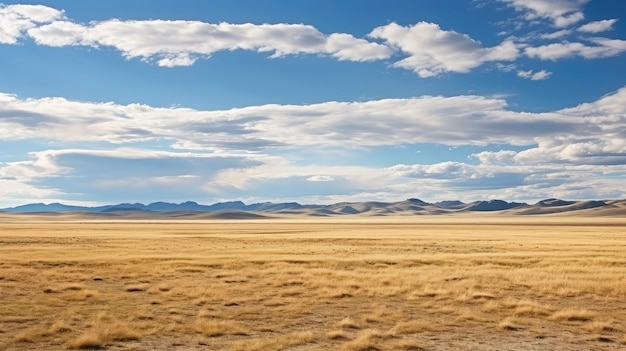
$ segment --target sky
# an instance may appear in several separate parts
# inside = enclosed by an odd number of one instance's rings
[[[396,201],[415,197],[427,201],[500,199],[532,203],[547,198],[576,199],[626,199],[626,2],[611,0],[324,0],[306,1],[278,0],[80,1],[7,1],[0,4],[0,208],[36,202],[87,205],[156,201],[209,203],[238,200],[248,203],[293,201],[320,204],[350,201]]]

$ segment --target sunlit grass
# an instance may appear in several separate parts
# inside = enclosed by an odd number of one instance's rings
[[[3,303],[0,316],[0,350],[48,349],[172,349],[176,343],[200,350],[412,350],[480,348],[487,341],[492,349],[522,349],[530,340],[546,349],[560,349],[564,342],[572,349],[606,349],[626,343],[626,322],[623,312],[626,307],[626,220],[529,219],[527,223],[507,223],[502,219],[440,218],[436,220],[417,218],[342,220],[271,220],[244,222],[120,222],[116,223],[38,222],[0,223],[0,291]]]

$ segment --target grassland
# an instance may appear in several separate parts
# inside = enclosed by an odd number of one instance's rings
[[[0,350],[27,350],[102,349],[111,350],[333,350],[350,351],[423,350],[613,350],[626,349],[626,219],[614,218],[489,217],[473,216],[272,219],[248,221],[157,221],[99,222],[6,215],[0,224]]]

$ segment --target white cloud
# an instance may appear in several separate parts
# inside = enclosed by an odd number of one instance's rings
[[[396,176],[411,177],[425,179],[446,179],[469,178],[478,178],[480,175],[474,166],[465,163],[449,161],[445,161],[447,162],[425,165],[420,164],[412,165],[399,164],[386,169],[390,171]]]
[[[551,33],[543,34],[540,36],[541,38],[551,40],[560,38],[571,34],[572,32],[571,30],[563,29],[564,30],[559,30]]]
[[[534,72],[531,70],[523,71],[525,70],[520,70],[517,72],[517,76],[526,79],[535,80],[533,81],[540,80],[544,80],[549,78],[549,77],[552,73],[545,70],[537,71],[539,72]]]
[[[63,18],[63,12],[43,5],[6,5],[0,4],[0,44],[15,44],[19,38],[23,35],[23,32],[40,24],[47,23]]]
[[[613,23],[617,22],[617,19],[610,19],[606,20],[603,20],[590,22],[579,27],[577,30],[581,32],[592,33],[597,33],[612,30]]]
[[[5,140],[32,139],[62,142],[83,141],[122,144],[151,140],[170,141],[174,148],[220,151],[248,152],[285,147],[302,147],[324,145],[331,147],[365,147],[419,143],[438,143],[452,146],[463,145],[484,145],[498,143],[521,145],[535,144],[538,137],[550,138],[561,135],[582,135],[603,138],[623,127],[623,116],[619,114],[586,115],[571,109],[545,113],[529,113],[508,111],[506,101],[501,98],[476,96],[426,96],[403,99],[386,99],[361,102],[329,102],[306,105],[266,105],[224,110],[205,111],[179,107],[159,108],[136,104],[93,103],[72,101],[62,98],[20,99],[14,95],[0,94],[0,129],[7,131],[0,136]],[[591,104],[591,106],[614,106],[624,108],[626,88]],[[538,79],[547,76],[548,72],[522,72],[523,76]]]
[[[509,150],[501,150],[496,152],[489,151],[485,151],[472,155],[472,157],[477,158],[481,164],[510,164],[514,162],[514,158],[517,154],[517,152]]]
[[[577,56],[590,59],[615,56],[620,54],[626,50],[626,40],[599,38],[591,38],[590,41],[596,44],[592,46],[577,42],[569,42],[555,43],[534,47],[528,47],[524,49],[524,53],[529,57],[534,58],[538,58],[542,60],[555,60]]]
[[[137,58],[164,67],[191,66],[200,59],[209,59],[215,52],[241,50],[268,53],[270,58],[278,58],[290,55],[310,54],[332,57],[341,61],[366,62],[389,59],[398,52],[406,56],[394,62],[392,66],[410,70],[422,77],[433,77],[449,72],[466,73],[488,62],[514,61],[519,57],[521,49],[528,57],[550,60],[579,56],[586,58],[612,57],[626,50],[626,41],[616,39],[590,38],[592,45],[576,42],[564,42],[532,47],[522,43],[534,37],[508,38],[496,46],[486,47],[468,35],[451,30],[443,30],[436,23],[420,22],[411,26],[402,26],[392,23],[373,29],[367,37],[385,41],[378,43],[344,33],[324,34],[311,25],[301,24],[206,23],[199,21],[171,20],[125,20],[113,19],[85,24],[72,22],[66,18],[63,11],[41,5],[0,5],[0,43],[15,44],[26,34],[40,45],[59,47],[69,46],[114,47],[127,59]],[[528,20],[551,19],[560,28],[583,19],[582,7],[588,0],[500,0],[523,12]],[[588,23],[579,27],[578,31],[595,33],[610,30],[616,18]],[[571,35],[572,29],[564,29],[535,37],[551,40]]]
[[[0,94],[0,128],[9,134],[0,134],[4,140],[18,139],[51,140],[58,145],[74,141],[83,141],[119,144],[112,150],[61,149],[36,152],[31,155],[33,159],[0,165],[1,191],[10,202],[17,196],[28,198],[81,198],[79,194],[109,193],[118,200],[121,193],[134,201],[176,200],[250,197],[262,199],[291,194],[301,199],[318,197],[328,199],[351,198],[361,194],[383,194],[387,198],[401,198],[413,193],[428,199],[438,199],[442,196],[517,199],[561,195],[573,196],[576,186],[589,185],[588,180],[595,179],[596,194],[617,194],[620,189],[610,178],[626,172],[626,91],[626,87],[595,101],[548,113],[509,112],[505,99],[476,96],[425,96],[408,99],[388,99],[360,102],[330,102],[308,105],[267,105],[216,111],[203,111],[184,108],[155,108],[147,105],[79,102],[59,98],[21,99],[13,95]],[[477,152],[473,157],[480,163],[445,162],[434,164],[398,165],[382,168],[353,165],[331,166],[320,164],[314,159],[307,165],[293,163],[289,155],[321,144],[333,151],[391,145],[406,145],[418,143],[461,145],[517,144],[527,146],[523,151],[502,150]],[[174,150],[162,151],[132,148],[132,141],[168,140],[180,146],[191,145],[207,151]],[[262,155],[259,150],[270,152],[278,149],[282,157]]]
[[[219,51],[232,50],[245,50],[270,53],[273,58],[297,54],[314,54],[327,55],[341,60],[358,61],[370,61],[388,58],[393,51],[384,45],[356,38],[349,34],[337,33],[325,35],[312,26],[303,24],[254,24],[250,23],[238,24],[224,23],[214,24],[197,21],[139,20],[124,21],[113,19],[86,25],[63,21],[58,21],[28,30],[28,34],[39,44],[52,46],[85,45],[96,47],[107,46],[116,48],[127,58],[141,58],[145,60],[156,60],[158,65],[163,67],[188,66],[196,62],[198,58],[206,58]]]
[[[392,64],[393,66],[412,70],[421,77],[432,77],[448,72],[458,72],[465,73],[487,62],[498,61],[511,61],[518,57],[518,47],[511,41],[505,41],[497,46],[486,48],[479,42],[471,38],[467,35],[451,31],[442,30],[436,23],[420,22],[412,26],[406,27],[393,23],[375,28],[369,35],[370,37],[385,40],[389,45],[396,47],[410,56]]]
[[[524,12],[525,19],[530,21],[538,19],[548,19],[552,21],[554,26],[561,28],[569,26],[584,19],[582,8],[589,0],[498,0],[512,6],[518,11]]]
[[[457,96],[453,97],[429,96],[406,99],[388,99],[360,102],[330,102],[308,105],[265,105],[227,110],[203,111],[184,108],[158,108],[136,104],[124,105],[70,101],[62,98],[27,99],[23,101],[12,95],[0,94],[0,127],[10,132],[2,136],[6,140],[33,138],[46,140],[110,142],[119,144],[152,140],[171,140],[178,148],[247,150],[251,151],[282,146],[313,146],[322,144],[330,146],[370,146],[428,142],[436,142],[451,145],[471,143],[483,144],[503,142],[519,144],[530,144],[539,129],[549,134],[553,132],[553,123],[559,123],[559,129],[571,126],[572,122],[560,121],[558,116],[521,114],[505,111],[505,100],[475,96]]]
[[[336,180],[331,176],[325,175],[315,175],[306,179],[307,181],[312,182],[328,182]]]

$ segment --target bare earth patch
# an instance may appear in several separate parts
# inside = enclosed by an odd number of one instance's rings
[[[82,221],[74,215],[71,220],[3,215],[0,225],[0,350],[62,349],[143,350],[313,350],[369,351],[408,350],[621,350],[626,346],[626,220],[617,218],[515,217],[470,216],[350,218],[305,218],[222,221]]]

